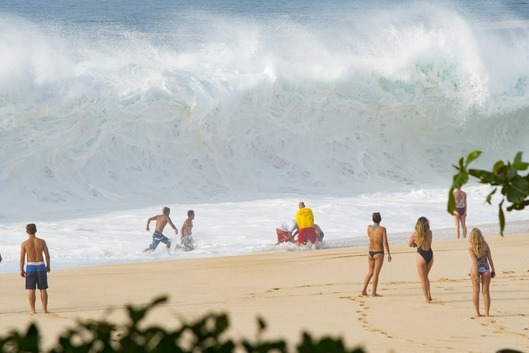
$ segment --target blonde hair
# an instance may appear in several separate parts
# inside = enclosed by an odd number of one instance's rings
[[[469,239],[470,247],[476,256],[476,257],[480,258],[487,255],[488,249],[488,245],[483,236],[481,232],[478,228],[473,228],[471,232],[470,233]]]
[[[430,229],[429,222],[427,218],[425,217],[420,217],[417,221],[415,228],[415,229],[417,236],[417,246],[421,246],[423,242],[427,239]]]

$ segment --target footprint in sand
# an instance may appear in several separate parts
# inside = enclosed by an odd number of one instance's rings
[[[350,300],[354,302],[357,302],[356,298],[351,296],[342,296],[338,298],[343,299],[345,299]]]

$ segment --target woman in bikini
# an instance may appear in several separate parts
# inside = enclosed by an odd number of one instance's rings
[[[466,222],[467,212],[467,197],[466,193],[459,188],[454,188],[453,193],[456,204],[456,209],[454,210],[453,217],[456,230],[456,238],[459,239],[460,237],[460,228],[462,231],[463,238],[466,238],[467,232]]]
[[[432,233],[430,229],[429,222],[426,217],[420,217],[416,224],[414,233],[411,236],[409,243],[409,247],[417,247],[416,263],[419,276],[421,281],[421,285],[424,296],[427,303],[431,302],[432,300],[430,289],[430,282],[428,276],[434,262],[433,253],[431,248],[432,240]]]
[[[377,297],[382,296],[376,293],[377,289],[379,275],[384,261],[384,249],[386,249],[388,256],[388,262],[391,262],[391,256],[387,239],[387,233],[385,227],[380,226],[381,218],[381,213],[375,212],[372,217],[374,224],[367,227],[367,234],[370,240],[368,258],[368,272],[364,281],[364,286],[362,291],[362,295],[367,296],[367,287],[372,278],[372,296]]]
[[[475,312],[478,317],[481,316],[479,309],[479,302],[480,282],[482,285],[481,292],[482,290],[485,312],[485,316],[489,317],[489,312],[491,300],[489,291],[491,279],[495,277],[495,271],[490,249],[480,230],[474,227],[471,232],[469,238],[470,245],[469,250],[470,256],[472,260],[472,265],[470,274],[473,290],[473,294],[472,296]]]

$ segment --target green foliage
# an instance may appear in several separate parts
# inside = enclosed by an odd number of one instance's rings
[[[285,353],[289,352],[287,343],[283,340],[262,341],[261,337],[266,328],[266,324],[263,319],[257,318],[258,332],[255,342],[244,340],[239,342],[224,336],[229,326],[228,316],[224,314],[210,314],[190,323],[183,323],[178,329],[168,330],[158,326],[150,326],[142,328],[141,322],[154,307],[167,301],[167,297],[160,297],[142,309],[127,305],[128,321],[124,326],[104,321],[78,321],[76,326],[63,333],[49,353],[183,353],[232,353],[236,352],[257,353],[265,353],[270,352]],[[40,335],[37,327],[32,323],[24,334],[13,331],[4,337],[0,337],[0,353],[36,353],[45,352],[40,345]],[[342,340],[326,337],[320,339],[314,338],[307,333],[303,333],[303,340],[296,348],[298,353],[364,353],[361,348],[349,349],[344,346]]]
[[[471,176],[477,179],[483,184],[488,184],[494,187],[487,197],[486,202],[490,204],[492,197],[497,191],[499,186],[503,198],[499,204],[499,217],[501,236],[505,228],[505,216],[503,208],[505,200],[509,203],[506,209],[507,211],[518,210],[523,210],[529,203],[529,174],[523,175],[518,173],[525,171],[529,168],[529,163],[522,161],[522,152],[518,152],[514,158],[513,162],[496,161],[491,171],[486,170],[470,169],[468,165],[480,156],[481,151],[473,151],[467,155],[466,161],[463,157],[459,160],[459,165],[453,167],[459,171],[453,177],[453,182],[449,191],[447,211],[452,215],[455,208],[455,199],[453,195],[453,190],[466,184]]]
[[[266,341],[260,338],[266,328],[264,319],[258,318],[258,331],[256,341],[252,342],[245,340],[239,342],[225,337],[225,333],[229,326],[228,316],[224,314],[209,314],[194,322],[188,323],[183,323],[181,327],[173,331],[156,326],[141,327],[140,323],[154,307],[167,301],[167,297],[159,297],[143,308],[126,307],[128,314],[128,322],[122,326],[104,321],[77,322],[77,326],[66,331],[59,339],[55,346],[47,353],[236,353],[289,353],[288,344],[283,340]],[[0,337],[0,353],[45,353],[40,344],[40,335],[38,329],[34,324],[30,324],[26,332],[22,334],[14,330],[4,337]],[[315,338],[308,333],[304,332],[301,341],[292,352],[303,353],[366,353],[362,348],[355,348],[351,349],[344,346],[342,340],[329,337]],[[497,353],[522,353],[515,350],[503,349]]]

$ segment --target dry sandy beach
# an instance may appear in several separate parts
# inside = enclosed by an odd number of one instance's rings
[[[342,336],[349,347],[362,345],[367,352],[491,352],[508,347],[529,353],[529,234],[488,237],[497,273],[491,287],[491,318],[473,318],[470,282],[468,276],[470,265],[467,240],[433,241],[435,261],[430,277],[434,303],[424,303],[415,264],[416,253],[405,244],[391,246],[393,261],[384,263],[379,284],[380,298],[359,296],[367,268],[366,247],[310,251],[294,251],[268,254],[159,262],[53,271],[49,274],[49,314],[30,315],[23,279],[16,274],[0,275],[0,332],[3,336],[12,329],[23,330],[34,320],[45,337],[44,344],[48,347],[55,342],[57,334],[74,325],[76,319],[110,319],[118,322],[124,318],[122,307],[126,304],[146,304],[158,295],[169,295],[169,301],[152,312],[148,321],[172,326],[177,325],[180,318],[197,318],[209,312],[226,312],[231,316],[231,335],[253,337],[256,331],[256,318],[259,314],[269,324],[265,335],[270,338],[284,338],[297,343],[303,330],[318,335]],[[37,312],[42,308],[37,296]]]

